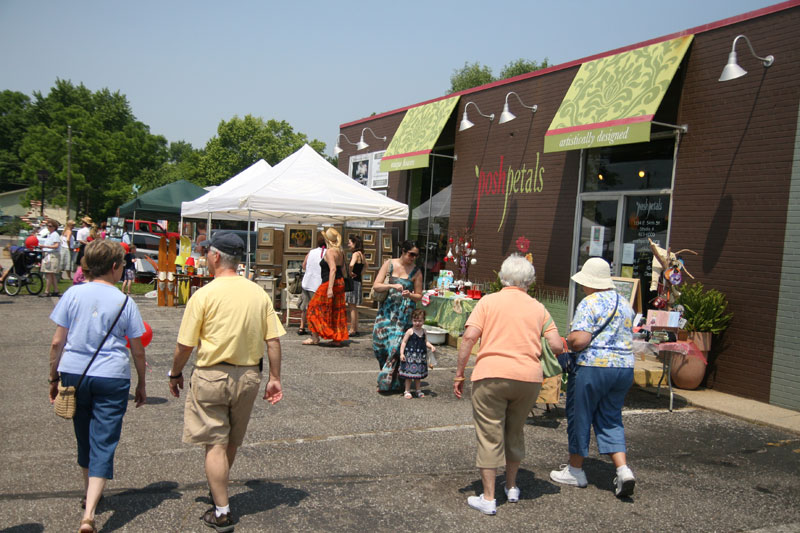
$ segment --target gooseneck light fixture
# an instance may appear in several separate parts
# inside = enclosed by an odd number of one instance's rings
[[[351,144],[352,145],[357,146],[357,143],[354,143],[350,141],[349,140],[345,135],[340,133],[337,137],[336,146],[335,144],[334,152],[337,156],[343,151],[339,143],[339,139],[343,137],[347,143]]]
[[[736,36],[733,42],[732,49],[728,57],[728,61],[724,68],[718,81],[722,82],[740,78],[748,73],[743,68],[739,66],[737,61],[736,44],[739,39],[744,39],[747,43],[753,56],[761,61],[764,68],[770,67],[774,61],[774,55],[768,55],[765,57],[759,57],[755,52],[749,39],[745,35],[741,34]]]
[[[364,132],[369,130],[375,138],[384,141],[388,140],[386,136],[381,137],[376,135],[372,129],[368,127],[362,129],[360,140],[357,144],[357,150],[361,150],[370,147],[364,140]]]
[[[463,131],[469,129],[475,125],[468,119],[467,114],[467,109],[469,105],[473,105],[481,116],[487,118],[491,121],[493,121],[495,117],[494,113],[487,115],[481,112],[478,106],[473,101],[469,101],[465,106],[461,122],[459,127],[459,131]]]
[[[498,123],[501,124],[511,121],[517,118],[514,114],[510,112],[508,102],[509,98],[512,94],[516,96],[519,102],[522,106],[531,110],[533,115],[538,109],[538,105],[529,106],[523,103],[519,95],[515,91],[510,91],[506,96],[503,110],[500,115]]]

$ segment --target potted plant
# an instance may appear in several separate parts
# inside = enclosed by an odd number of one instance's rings
[[[724,294],[714,289],[705,290],[702,283],[694,283],[683,287],[676,303],[684,307],[683,316],[686,320],[685,329],[689,334],[689,340],[693,341],[701,351],[708,352],[710,348],[712,335],[724,332],[733,317],[732,313],[727,312],[728,302]]]

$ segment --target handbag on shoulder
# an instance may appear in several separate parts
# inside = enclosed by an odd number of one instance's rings
[[[390,289],[382,292],[375,291],[374,286],[370,289],[369,299],[375,302],[381,303],[386,300]],[[393,265],[390,259],[388,271],[386,275],[388,277],[390,277],[393,271]],[[383,281],[386,282],[386,279]]]
[[[122,306],[114,321],[92,357],[80,378],[76,386],[65,386],[60,381],[58,387],[58,393],[54,402],[54,411],[57,416],[66,419],[73,419],[76,409],[76,394],[86,374],[120,317],[126,306],[129,297],[126,295]]]
[[[552,318],[549,318],[543,327],[541,339],[541,356],[539,360],[545,378],[548,378],[561,375],[564,371],[557,357],[554,353],[543,333],[552,322]]]

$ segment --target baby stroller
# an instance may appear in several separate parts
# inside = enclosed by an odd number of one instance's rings
[[[13,265],[3,281],[3,288],[6,293],[11,296],[17,295],[24,286],[30,295],[38,295],[42,290],[44,285],[42,276],[38,271],[34,273],[33,268],[41,262],[42,258],[42,253],[37,250],[30,250],[24,247],[12,246],[10,250]]]

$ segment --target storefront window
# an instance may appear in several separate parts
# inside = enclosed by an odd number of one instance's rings
[[[621,191],[671,188],[673,165],[674,140],[670,138],[642,143],[588,150],[586,160],[586,169],[583,185],[583,192]]]
[[[417,242],[420,248],[420,257],[417,262],[418,266],[423,269],[423,285],[426,289],[433,284],[438,275],[440,269],[444,268],[444,258],[447,252],[447,243],[450,213],[450,194],[452,183],[452,159],[448,157],[437,157],[432,154],[430,167],[410,171],[409,198],[410,219],[408,226],[408,239]],[[452,156],[452,150],[438,152],[446,156]]]

